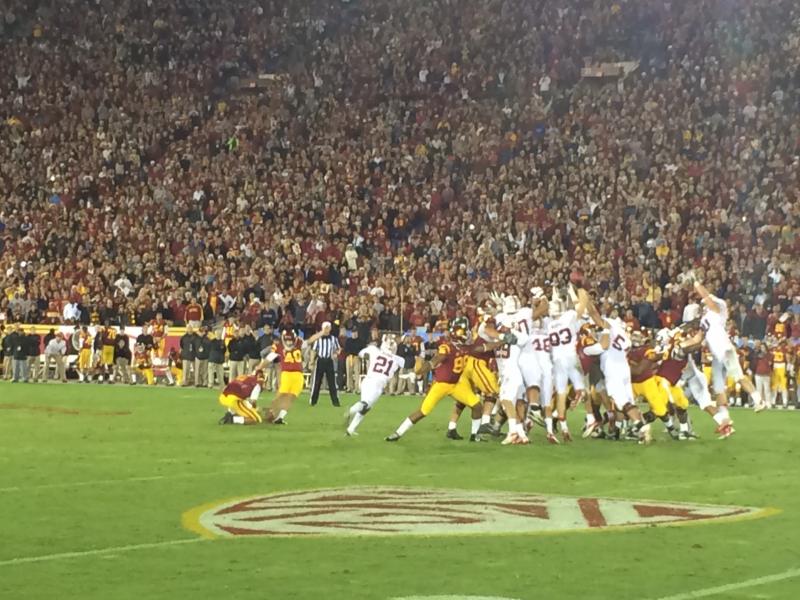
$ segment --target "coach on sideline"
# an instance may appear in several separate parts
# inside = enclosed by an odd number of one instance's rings
[[[337,391],[334,364],[340,348],[338,340],[331,332],[331,323],[327,321],[322,324],[322,335],[313,343],[312,348],[317,357],[313,375],[312,391],[310,401],[310,406],[315,406],[318,401],[323,375],[326,377],[328,388],[333,406],[340,407]]]

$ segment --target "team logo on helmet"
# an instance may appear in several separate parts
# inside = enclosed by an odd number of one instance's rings
[[[281,341],[284,346],[290,347],[294,345],[296,341],[296,335],[294,330],[290,327],[284,327],[281,331]]]
[[[457,317],[450,323],[450,332],[453,339],[457,341],[465,341],[468,339],[470,331],[469,326],[469,320],[465,317]]]

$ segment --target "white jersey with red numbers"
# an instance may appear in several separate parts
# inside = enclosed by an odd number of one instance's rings
[[[500,381],[500,399],[515,402],[523,389],[523,379],[520,365],[523,348],[529,345],[529,321],[530,309],[522,309],[512,314],[502,313],[495,317],[498,331],[512,333],[517,339],[515,344],[505,344],[495,351],[496,359]]]
[[[549,406],[552,398],[553,382],[553,366],[551,358],[551,344],[549,330],[551,318],[547,317],[535,321],[530,345],[532,350],[533,361],[523,365],[522,369],[526,387],[538,387],[540,395],[540,405]]]
[[[576,391],[585,389],[585,383],[577,352],[578,333],[581,325],[575,310],[568,310],[556,319],[551,319],[549,327],[549,336],[551,347],[551,353],[553,361],[553,375],[556,392],[562,394],[567,392],[567,387],[570,382]]]
[[[719,312],[715,312],[707,307],[704,308],[704,313],[699,324],[704,333],[706,343],[714,358],[720,361],[724,360],[728,351],[734,349],[729,335],[726,329],[728,314],[727,306],[724,300],[711,296],[711,300],[719,307]]]
[[[366,347],[359,352],[359,358],[368,357],[369,361],[366,374],[361,384],[361,400],[371,408],[382,394],[387,383],[396,372],[403,367],[405,360],[400,356],[383,351],[374,345]]]
[[[609,325],[607,332],[610,338],[608,349],[604,350],[601,355],[601,369],[605,379],[607,392],[614,402],[617,409],[621,410],[628,404],[634,404],[630,368],[627,357],[631,344],[624,322],[617,318],[606,319]]]

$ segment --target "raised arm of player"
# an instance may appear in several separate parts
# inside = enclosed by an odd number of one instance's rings
[[[609,329],[609,323],[601,316],[593,302],[587,301],[587,310],[589,315],[592,319],[597,327],[604,329]]]
[[[548,315],[549,309],[549,303],[546,297],[542,297],[537,300],[535,305],[533,309],[532,317],[534,320],[542,318]]]
[[[575,308],[577,315],[578,319],[582,319],[586,313],[590,301],[589,296],[585,289],[581,288],[577,290],[577,301],[575,304]]]
[[[719,313],[721,309],[714,299],[710,293],[699,281],[695,281],[693,285],[695,290],[709,309],[717,313]]]

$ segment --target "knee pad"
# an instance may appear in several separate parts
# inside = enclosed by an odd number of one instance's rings
[[[371,407],[367,404],[363,402],[358,402],[361,406],[358,412],[362,415],[366,415],[371,409]]]

